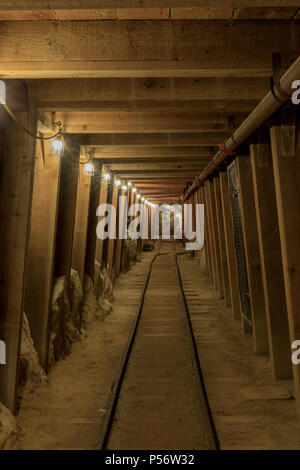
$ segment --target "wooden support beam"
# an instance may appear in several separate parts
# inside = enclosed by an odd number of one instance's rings
[[[239,289],[239,283],[237,267],[236,252],[234,238],[234,231],[229,190],[227,172],[220,172],[219,176],[220,180],[221,199],[222,203],[223,214],[224,230],[226,250],[228,264],[229,280],[231,298],[231,302],[233,317],[237,319],[241,319],[241,309]]]
[[[208,222],[207,227],[207,232],[209,239],[209,245],[211,249],[212,278],[214,287],[218,292],[219,288],[219,282],[217,264],[217,260],[216,247],[214,230],[213,223],[212,209],[211,205],[210,188],[210,183],[207,179],[204,184],[205,206],[207,218],[206,222]]]
[[[125,164],[130,159],[137,163],[137,158],[142,161],[149,161],[149,158],[154,159],[164,159],[173,161],[174,157],[178,159],[182,162],[183,160],[196,159],[200,161],[210,158],[210,147],[186,146],[151,146],[117,145],[104,145],[99,147],[94,147],[94,157],[101,159],[108,159],[110,163],[115,163],[116,158],[121,163],[123,159]],[[151,141],[151,136],[148,140]]]
[[[74,111],[97,109],[104,111],[127,111],[142,110],[146,111],[165,108],[172,109],[208,109],[215,111],[235,112],[235,113],[248,111],[254,108],[257,101],[261,100],[268,91],[269,85],[267,78],[225,78],[221,80],[217,78],[160,78],[116,78],[96,79],[32,80],[28,81],[29,89],[29,97],[31,105],[39,109],[51,111],[67,110]]]
[[[24,310],[28,319],[32,338],[42,366],[47,371],[48,359],[49,339],[50,307],[52,299],[53,281],[53,264],[55,244],[60,171],[60,164],[50,152],[50,145],[38,140],[36,147],[35,166],[30,224],[30,232],[28,254],[28,260],[26,277],[25,300]]]
[[[254,344],[255,352],[259,354],[267,354],[269,350],[266,312],[263,285],[262,274],[258,235],[253,186],[250,157],[248,155],[236,157],[240,204],[242,220],[245,252],[251,309]],[[244,323],[245,330],[248,326]]]
[[[120,231],[125,217],[127,222],[127,209],[128,203],[125,203],[126,200],[124,198],[123,204],[119,207],[119,197],[124,196],[122,197],[128,196],[127,192],[119,188],[118,197],[118,206],[117,217],[116,228],[117,238],[115,244],[115,249],[114,253],[113,266],[115,278],[119,277],[121,269],[122,249],[123,243],[124,245],[124,240],[120,238]],[[121,225],[120,223],[121,220]]]
[[[269,349],[273,373],[275,378],[280,379],[292,378],[292,367],[290,349],[290,342],[284,281],[280,240],[278,229],[278,218],[275,192],[273,168],[270,152],[269,137],[259,133],[257,137],[257,142],[250,145],[251,164],[252,170],[254,194],[257,222],[259,244],[262,267],[263,282],[269,340]]]
[[[102,240],[97,237],[96,244],[96,260],[100,263],[101,267],[106,266],[106,260],[107,250],[106,246],[108,241]],[[103,177],[106,172],[107,171],[105,166],[102,166],[101,175],[102,180],[100,190],[99,206],[108,202],[108,198],[111,186],[108,181],[103,180]],[[103,261],[105,257],[105,261],[103,263]]]
[[[74,235],[72,257],[72,268],[77,271],[82,285],[83,285],[84,281],[87,240],[88,219],[91,187],[91,177],[84,175],[84,170],[83,165],[80,165],[79,170],[79,176],[77,190]]]
[[[101,188],[102,184],[101,180],[102,166],[100,162],[94,161],[95,169],[95,174],[91,178],[91,186],[89,203],[88,210],[87,240],[86,246],[85,257],[85,273],[94,281],[94,272],[96,253],[97,237],[96,230],[98,219],[96,213],[99,205]]]
[[[58,213],[57,220],[57,229],[55,253],[54,276],[65,276],[67,289],[69,289],[69,283],[73,248],[74,230],[76,205],[77,189],[79,173],[80,142],[77,136],[64,135],[67,145],[62,158]]]
[[[70,0],[66,3],[65,0],[32,0],[29,8],[27,0],[2,0],[0,7],[0,11],[14,11],[19,10],[28,11],[71,10],[79,10],[95,9],[99,8],[99,0]],[[158,8],[209,7],[216,7],[215,0],[143,0],[143,3],[139,0],[101,0],[101,9],[120,9],[135,8],[139,9],[143,8]],[[236,8],[263,7],[280,7],[293,6],[298,7],[299,3],[295,0],[222,0],[222,7]]]
[[[204,205],[204,211],[205,229],[204,227],[205,233],[204,248],[205,252],[205,256],[207,275],[208,278],[211,283],[213,282],[213,274],[212,261],[212,257],[209,233],[208,225],[207,212],[207,208],[205,198],[205,190],[203,186],[202,185],[199,189],[199,196],[200,194],[199,202]]]
[[[227,116],[223,113],[204,113],[200,111],[195,111],[184,112],[181,109],[173,111],[164,111],[130,112],[122,111],[110,112],[106,111],[72,112],[56,112],[56,120],[62,122],[64,132],[80,134],[85,133],[95,133],[99,134],[114,133],[172,133],[195,132],[223,132],[228,130],[228,121]]]
[[[226,249],[224,224],[223,211],[221,197],[220,180],[218,176],[213,179],[214,189],[215,204],[216,208],[217,224],[219,243],[219,249],[220,257],[222,272],[223,285],[224,291],[224,295],[226,302],[226,307],[231,307],[231,299],[229,279],[228,265]]]
[[[141,146],[155,147],[159,146],[174,147],[217,146],[224,141],[228,134],[219,132],[215,133],[211,133],[207,132],[203,133],[187,133],[172,134],[168,133],[163,134],[159,133],[154,134],[150,133],[146,134],[90,134],[82,135],[82,144],[94,147],[98,146],[102,147],[107,145],[137,147]]]
[[[5,128],[1,127],[1,165],[0,188],[0,224],[2,228],[0,236],[0,249],[1,253],[0,262],[0,339],[6,343],[6,365],[0,365],[0,401],[14,413],[16,405],[16,394],[19,378],[18,374],[20,342],[22,327],[22,318],[24,306],[24,283],[26,264],[29,227],[29,217],[31,205],[35,149],[35,139],[29,136],[11,120],[7,118]],[[36,112],[32,111],[22,111],[15,113],[20,123],[36,132],[37,128]]]
[[[216,264],[218,284],[217,290],[218,290],[220,298],[224,298],[224,285],[222,265],[221,259],[220,246],[218,227],[217,218],[217,212],[213,181],[209,181],[209,190],[210,206],[212,221],[213,238],[214,248],[216,256]]]
[[[300,324],[299,320],[300,304],[300,296],[299,292],[300,278],[300,246],[299,242],[300,236],[300,214],[299,210],[300,204],[300,141],[299,116],[297,119],[297,124],[287,116],[282,115],[282,125],[278,124],[271,127],[271,141],[277,205],[278,210],[279,226],[282,254],[285,286],[291,342],[300,339]],[[299,365],[293,365],[294,383],[294,392],[296,400],[297,411],[300,413],[300,376]],[[287,147],[285,142],[289,142]]]
[[[285,53],[283,67],[287,68],[298,55],[295,45],[300,42],[300,32],[296,22],[282,21],[207,21],[159,21],[94,21],[9,21],[1,23],[1,33],[5,40],[5,47],[2,52],[0,64],[2,78],[10,78],[125,77],[153,77],[157,76],[182,77],[224,77],[257,76],[270,77],[272,69],[272,53],[279,50],[294,51],[291,58]],[[42,48],[36,47],[36,38],[43,44]],[[222,48],[217,47],[216,39],[222,42]],[[56,38],[55,42],[48,39]],[[205,37],[205,47],[202,46]]]

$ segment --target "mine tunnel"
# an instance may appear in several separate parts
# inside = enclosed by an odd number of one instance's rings
[[[300,449],[300,0],[143,0],[39,0],[0,1],[0,449],[7,450],[218,450],[261,450]]]

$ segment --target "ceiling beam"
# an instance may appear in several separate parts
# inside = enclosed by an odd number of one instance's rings
[[[92,21],[1,21],[1,38],[5,38],[5,47],[1,48],[0,72],[2,78],[16,78],[119,77],[192,76],[197,77],[254,76],[269,77],[272,69],[272,53],[284,50],[293,52],[283,54],[283,68],[286,69],[298,55],[296,48],[300,41],[300,29],[296,21],[230,21],[218,20],[170,21]]]
[[[29,98],[32,105],[38,109],[51,110],[87,110],[91,109],[108,110],[146,110],[182,107],[196,109],[200,106],[202,111],[207,110],[207,106],[212,110],[223,110],[229,112],[238,112],[250,109],[265,95],[269,88],[269,80],[262,78],[199,78],[129,78],[125,79],[115,78],[103,79],[32,80],[28,80]]]
[[[150,161],[147,163],[140,164],[138,163],[127,164],[129,163],[121,164],[111,164],[107,165],[107,168],[112,171],[117,171],[121,172],[126,171],[142,171],[165,170],[173,170],[177,169],[183,171],[190,169],[196,170],[204,166],[210,160],[205,160],[204,162],[200,161],[191,163],[185,162],[180,163],[182,164],[174,164],[173,162],[167,163],[154,163]]]
[[[206,158],[210,156],[210,152],[209,147],[160,147],[138,146],[140,147],[130,146],[103,146],[94,148],[94,157],[101,159],[126,159],[132,158],[136,159],[155,158],[159,158],[184,157],[184,158],[188,157],[196,159],[202,157]]]
[[[1,0],[0,7],[0,11],[10,11],[21,10],[25,11],[40,10],[40,11],[57,9],[62,10],[75,10],[98,9],[100,5],[102,9],[107,9],[144,8],[168,7],[172,8],[191,7],[216,7],[216,0],[142,0],[109,0],[84,0],[56,0],[31,0],[28,6],[28,0]],[[298,0],[222,0],[222,7],[238,8],[259,7],[276,7],[299,6]]]
[[[206,132],[202,133],[183,133],[173,134],[167,133],[163,134],[155,133],[141,134],[134,133],[122,134],[89,134],[81,136],[82,145],[86,145],[91,147],[116,146],[126,147],[159,147],[163,146],[170,147],[202,147],[217,146],[225,140],[228,136],[228,132]]]
[[[165,133],[202,132],[206,131],[213,132],[223,132],[228,130],[228,121],[227,116],[223,113],[205,114],[199,111],[183,112],[180,109],[175,111],[156,112],[152,111],[146,112],[102,112],[98,111],[82,112],[56,112],[56,120],[61,121],[64,132],[69,133]]]

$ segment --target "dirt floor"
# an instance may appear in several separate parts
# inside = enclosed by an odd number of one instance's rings
[[[300,449],[300,420],[297,416],[291,381],[275,381],[272,376],[269,358],[254,355],[251,335],[245,336],[242,331],[241,322],[232,318],[231,310],[225,307],[206,279],[201,278],[197,261],[188,254],[179,257],[184,286],[192,321],[202,369],[221,449]],[[49,374],[49,385],[43,385],[32,393],[25,393],[18,417],[18,437],[17,448],[22,449],[97,449],[102,421],[110,393],[136,314],[142,288],[153,253],[144,253],[142,261],[138,263],[126,274],[122,274],[116,282],[114,290],[115,299],[113,312],[102,321],[97,321],[89,325],[86,338],[74,344],[72,354],[56,364]]]
[[[195,356],[185,309],[178,278],[174,253],[157,257],[153,264],[137,332],[124,379],[108,444],[108,449],[147,449],[177,450],[184,449],[212,450],[216,448],[199,377],[196,365]]]
[[[295,402],[293,398],[293,382],[288,380],[273,380],[270,363],[268,357],[256,356],[253,350],[252,335],[243,335],[241,322],[233,319],[230,309],[226,308],[223,300],[219,299],[212,287],[206,279],[200,276],[198,263],[189,255],[179,256],[179,262],[201,364],[210,405],[219,439],[221,449],[300,449],[300,418],[296,414]]]
[[[18,434],[17,449],[97,449],[99,439],[101,423],[113,383],[116,377],[121,358],[127,343],[130,331],[135,318],[142,290],[153,253],[144,253],[142,259],[128,273],[120,275],[115,284],[114,291],[115,302],[113,312],[102,321],[98,320],[90,324],[87,330],[87,337],[82,338],[79,343],[73,343],[71,355],[57,363],[49,373],[49,385],[43,385],[32,393],[25,391],[18,417]]]

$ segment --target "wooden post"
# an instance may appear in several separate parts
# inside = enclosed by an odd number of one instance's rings
[[[76,205],[73,246],[72,261],[72,268],[77,271],[82,284],[83,285],[84,280],[86,251],[87,245],[87,238],[88,220],[91,186],[91,176],[84,175],[84,165],[81,164],[79,168],[79,177],[77,191]]]
[[[228,265],[226,248],[224,223],[223,212],[221,197],[220,181],[219,176],[214,178],[214,192],[216,209],[217,221],[217,225],[219,240],[219,248],[221,260],[222,273],[223,277],[224,287],[224,294],[226,302],[226,307],[231,307],[231,299],[229,279]]]
[[[107,171],[106,167],[102,166],[101,177],[101,185],[100,189],[99,206],[108,202],[108,195],[110,184],[110,182],[103,179],[104,175]],[[103,248],[106,244],[105,240],[99,239],[97,236],[96,241],[96,259],[100,264],[102,267],[103,259],[103,254],[104,256]]]
[[[205,205],[204,206],[204,218],[205,224],[204,231],[205,237],[204,244],[205,254],[207,273],[208,278],[211,283],[213,282],[213,277],[212,258],[210,241],[208,225],[208,220],[207,207],[205,199],[205,190],[204,186],[200,186],[200,203]]]
[[[258,138],[258,142],[250,145],[250,150],[252,171],[259,244],[262,266],[263,283],[268,327],[270,356],[274,377],[278,379],[290,378],[292,375],[292,365],[290,355],[290,343],[286,301],[285,293],[280,240],[278,229],[278,217],[276,203],[273,168],[270,152],[269,137],[259,133]]]
[[[239,319],[241,318],[241,304],[239,290],[239,281],[238,276],[236,254],[234,238],[234,231],[230,199],[228,184],[227,172],[220,172],[219,176],[220,180],[221,199],[222,203],[224,227],[225,241],[228,264],[229,277],[232,311],[234,318]]]
[[[299,319],[300,305],[300,242],[300,213],[299,209],[300,205],[300,138],[299,115],[297,115],[298,120],[297,124],[286,116],[282,116],[282,125],[278,124],[271,127],[271,143],[272,153],[279,224],[279,230],[281,243],[283,266],[288,316],[290,331],[290,338],[291,342],[300,339],[300,323]],[[293,365],[294,385],[294,391],[298,413],[300,413],[300,372],[299,365]],[[289,146],[285,145],[288,137]]]
[[[74,229],[76,204],[77,190],[79,171],[80,145],[80,140],[76,136],[70,135],[65,135],[64,137],[67,145],[62,158],[58,213],[56,242],[55,253],[54,276],[65,276],[67,289],[69,289],[69,283],[73,249]]]
[[[217,222],[217,218],[216,203],[215,199],[213,182],[209,180],[208,190],[210,205],[212,225],[213,235],[214,249],[216,257],[216,264],[218,283],[218,291],[221,299],[224,297],[224,288],[223,275],[221,261],[220,245],[219,240],[219,236]]]
[[[29,217],[31,206],[35,150],[36,140],[27,134],[6,115],[5,117],[6,127],[2,129],[1,169],[0,176],[0,224],[1,228],[0,239],[0,339],[6,343],[6,365],[0,365],[0,399],[11,411],[15,412],[18,377],[19,353],[24,303],[24,284],[29,227]],[[36,134],[37,130],[36,112],[32,111],[18,111],[16,115],[20,123]]]
[[[86,240],[85,263],[85,273],[94,281],[94,274],[96,251],[97,236],[96,232],[97,222],[97,216],[96,214],[99,203],[100,196],[102,167],[101,163],[96,160],[94,161],[95,169],[95,174],[91,178],[91,185],[89,202],[88,213],[88,219]]]
[[[213,283],[216,290],[218,290],[219,286],[218,274],[217,267],[215,241],[212,220],[212,216],[210,196],[210,184],[208,180],[204,184],[204,189],[206,209],[205,212],[207,216],[207,232],[209,239],[209,245],[211,248],[212,273]]]
[[[107,270],[112,281],[113,279],[114,281],[114,267],[113,263],[114,257],[114,252],[115,248],[116,240],[112,238],[108,238],[107,241],[108,241],[107,250],[107,262],[106,264]],[[114,186],[112,187],[111,200],[111,204],[115,207],[116,213],[117,214],[118,213],[117,209],[118,203],[118,195],[119,191],[118,187]]]
[[[118,211],[117,209],[116,232],[117,237],[115,245],[114,259],[113,263],[115,276],[116,279],[120,274],[121,267],[122,247],[124,240],[120,238],[122,224],[124,220],[124,217],[127,218],[127,213],[126,211],[127,207],[127,203],[125,206],[125,201],[120,207],[119,202],[119,198],[123,196],[123,197],[127,197],[127,192],[121,188],[118,193],[117,203]]]
[[[38,140],[36,148],[36,158],[33,187],[32,207],[30,221],[30,233],[28,255],[28,263],[26,277],[25,302],[25,312],[29,322],[31,333],[42,367],[47,371],[49,340],[49,330],[50,310],[53,282],[53,266],[55,243],[59,185],[60,169],[60,164],[51,153],[51,145]]]
[[[257,222],[256,217],[254,195],[250,157],[246,155],[236,158],[237,169],[239,189],[239,193],[243,230],[248,279],[252,319],[252,325],[254,341],[254,347],[257,354],[267,354],[269,350],[268,343],[268,337],[266,313],[264,295],[260,254],[258,236]],[[244,328],[248,327],[244,322]]]

